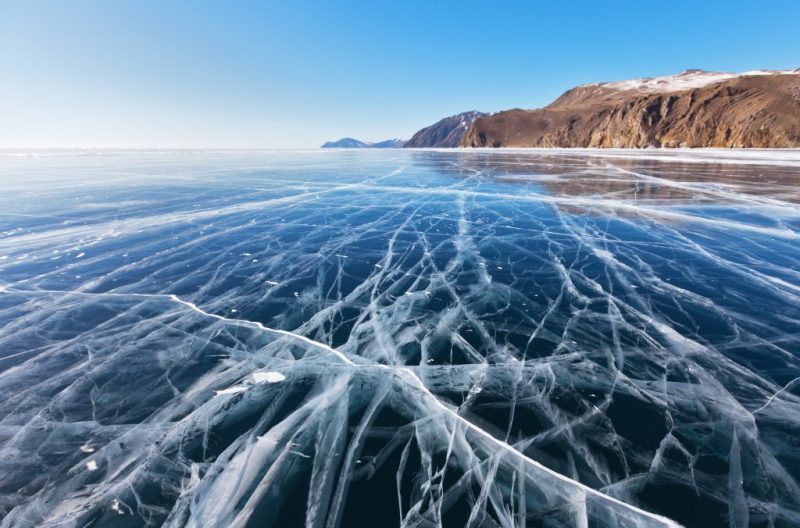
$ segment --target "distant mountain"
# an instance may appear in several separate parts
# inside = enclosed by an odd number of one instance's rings
[[[582,85],[568,91],[543,109],[529,110],[514,109],[478,118],[463,137],[461,147],[726,147],[757,148],[800,147],[800,69],[789,71],[758,71],[736,74],[689,70],[673,76]]]
[[[405,140],[399,139],[394,139],[386,140],[374,143],[366,142],[351,138],[343,138],[337,141],[330,141],[325,143],[320,147],[325,149],[342,148],[401,148],[405,145]]]
[[[368,148],[370,144],[351,138],[343,138],[337,141],[329,141],[324,143],[320,148]]]
[[[406,142],[406,140],[396,138],[392,139],[374,143],[373,142],[369,148],[403,148]]]
[[[469,111],[445,118],[428,127],[422,129],[413,135],[411,139],[405,143],[404,148],[451,148],[458,147],[461,143],[463,137],[475,120],[480,117],[487,115],[481,112],[473,111]]]
[[[445,118],[415,133],[410,140],[394,139],[373,143],[365,142],[351,138],[343,138],[339,140],[323,144],[321,148],[400,148],[404,147],[411,148],[454,148],[460,145],[463,137],[469,128],[477,118],[488,115],[482,112],[470,111]]]

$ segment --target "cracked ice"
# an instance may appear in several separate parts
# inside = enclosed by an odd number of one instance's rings
[[[800,159],[798,151],[506,151],[149,152],[0,154],[0,438],[0,526],[405,526],[599,526],[796,526],[800,524]]]

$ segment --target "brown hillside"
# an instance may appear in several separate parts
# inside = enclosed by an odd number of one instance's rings
[[[800,72],[794,73],[741,75],[715,82],[722,74],[692,71],[672,77],[580,86],[568,91],[547,107],[535,110],[510,110],[477,119],[464,136],[461,145],[467,147],[731,147],[751,148],[800,147]],[[705,82],[711,83],[686,89],[680,87]]]

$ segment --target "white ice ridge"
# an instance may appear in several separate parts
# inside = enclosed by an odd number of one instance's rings
[[[228,318],[220,315],[205,311],[194,303],[180,298],[174,294],[154,294],[132,293],[98,292],[68,291],[46,289],[26,290],[6,287],[5,291],[23,294],[40,293],[97,297],[111,297],[168,300],[182,305],[200,314],[217,320],[236,325],[254,328],[272,334],[282,335],[305,343],[313,347],[319,348],[334,355],[349,365],[356,365],[350,359],[339,351],[329,346],[306,337],[286,330],[269,328],[257,321],[252,321],[244,319]]]
[[[200,314],[222,321],[238,325],[253,327],[268,333],[286,336],[300,341],[317,348],[321,349],[334,355],[349,365],[356,366],[349,358],[339,351],[323,343],[318,342],[301,335],[285,330],[269,328],[257,321],[253,321],[242,319],[229,318],[203,310],[194,303],[181,299],[177,295],[171,294],[166,294],[165,296],[154,294],[153,297],[165,297],[173,301],[183,305]],[[149,296],[146,294],[133,294],[139,296]]]
[[[647,511],[613,497],[559,473],[530,458],[506,442],[499,439],[463,417],[436,397],[424,384],[414,371],[406,367],[378,364],[357,364],[341,352],[330,346],[302,335],[285,330],[270,328],[257,321],[224,317],[204,310],[194,303],[183,299],[174,294],[157,294],[67,291],[39,289],[27,290],[6,287],[6,291],[22,294],[36,294],[41,293],[98,297],[114,297],[168,300],[183,306],[201,315],[230,324],[254,328],[264,332],[288,337],[333,355],[352,368],[385,370],[397,373],[411,387],[420,391],[440,410],[468,429],[476,433],[502,450],[535,469],[574,487],[585,494],[618,505],[665,527],[680,528],[682,525],[668,518]],[[284,380],[285,376],[276,372],[254,373],[255,382],[263,381],[276,382]],[[235,386],[215,392],[220,395],[233,395],[246,391],[247,387]]]
[[[799,382],[800,382],[800,376],[792,380],[786,384],[768,398],[764,404],[759,408],[753,411],[754,415],[762,411],[772,403],[778,396],[791,388]]]

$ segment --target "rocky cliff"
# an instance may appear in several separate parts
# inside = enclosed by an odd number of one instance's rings
[[[462,113],[442,119],[434,124],[422,129],[415,133],[409,141],[405,143],[404,147],[409,148],[451,148],[458,147],[461,143],[464,136],[474,121],[480,117],[488,115],[481,112],[473,111]]]
[[[462,139],[461,147],[685,147],[800,147],[800,70],[775,72],[765,71],[731,74],[691,70],[675,76],[579,86],[568,91],[548,106],[537,110],[509,110],[476,119]]]

